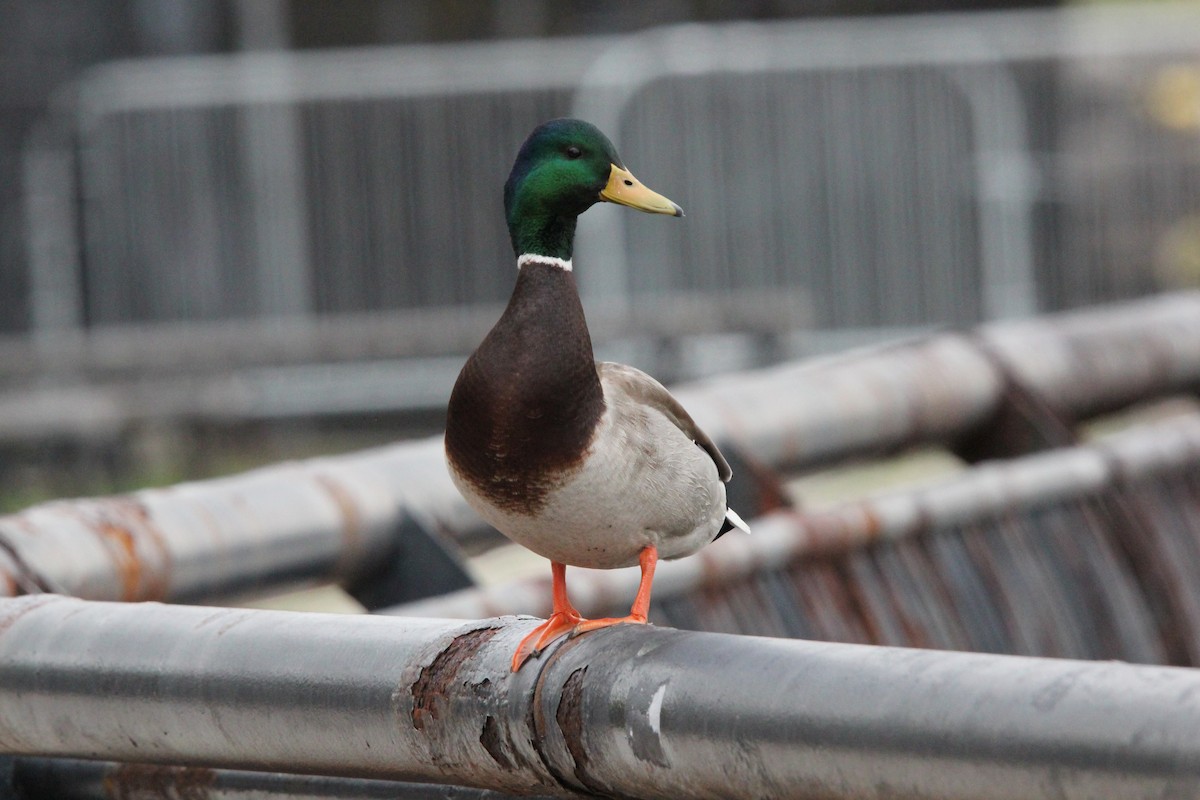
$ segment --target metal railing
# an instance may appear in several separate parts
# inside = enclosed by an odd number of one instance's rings
[[[684,205],[715,225],[662,230],[616,213],[580,230],[607,268],[579,275],[613,292],[648,291],[666,274],[697,273],[715,286],[796,281],[812,290],[817,325],[838,326],[978,321],[1128,298],[1158,285],[1194,281],[1194,267],[1183,252],[1200,198],[1194,141],[1198,123],[1186,94],[1169,88],[1187,80],[1198,44],[1196,7],[1181,5],[712,26],[684,26],[629,36],[597,59],[576,97],[574,111],[595,120],[655,165],[666,186],[685,185]]]
[[[550,650],[517,674],[507,669],[512,650],[533,622],[510,620],[461,623],[135,604],[110,604],[47,596],[0,601],[0,746],[12,753],[443,782],[516,792],[558,795],[582,792],[624,797],[792,796],[945,798],[1148,797],[1192,792],[1200,778],[1200,673],[1192,670],[775,640],[625,626],[585,635]]]
[[[58,123],[30,154],[30,181],[43,189],[33,231],[34,323],[74,326],[346,312],[501,301],[507,292],[511,263],[498,198],[513,148],[534,124],[562,111],[581,68],[608,41],[602,38],[403,49],[199,57],[119,63],[98,68],[60,96]],[[69,248],[56,248],[51,230],[82,231],[78,263]],[[62,291],[78,281],[80,263],[87,274],[86,289]],[[83,200],[78,221],[70,207],[77,195]],[[80,159],[73,190],[69,164]]]

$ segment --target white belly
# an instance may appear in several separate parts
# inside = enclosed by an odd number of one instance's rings
[[[582,466],[549,491],[541,508],[534,514],[506,511],[493,505],[450,467],[451,477],[470,505],[487,521],[512,540],[549,559],[573,566],[596,568],[618,568],[637,564],[640,551],[650,544],[658,548],[659,558],[676,558],[691,554],[713,540],[720,528],[726,509],[725,489],[712,458],[659,412],[639,408],[617,414],[608,408]]]

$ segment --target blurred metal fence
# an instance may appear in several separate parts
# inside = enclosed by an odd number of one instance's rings
[[[514,144],[537,122],[562,111],[582,67],[607,42],[601,39],[358,52],[258,54],[119,63],[97,69],[61,97],[59,127],[43,132],[55,162],[39,147],[30,162],[49,181],[64,177],[52,169],[77,158],[76,190],[68,183],[57,186],[58,207],[31,217],[34,242],[54,241],[54,231],[81,231],[80,272],[48,244],[33,248],[35,274],[48,291],[36,296],[35,319],[93,324],[210,319],[445,305],[503,299],[510,272],[499,194]],[[68,280],[82,281],[76,308],[61,307],[72,298],[53,289]],[[79,219],[71,207],[78,193]]]
[[[512,270],[500,207],[500,186],[518,142],[537,121],[571,112],[591,117],[612,133],[630,164],[689,209],[681,225],[660,225],[603,207],[590,213],[580,230],[580,280],[595,305],[663,307],[674,292],[763,292],[792,297],[796,313],[780,325],[843,328],[970,322],[1141,294],[1165,282],[1189,280],[1191,222],[1200,208],[1200,154],[1187,113],[1187,78],[1200,45],[1200,11],[1159,7],[670,28],[629,37],[119,63],[97,69],[62,95],[58,114],[27,155],[34,325],[41,331],[73,326],[446,307],[465,309],[503,300]],[[755,318],[744,308],[734,328]]]
[[[676,275],[695,274],[707,285],[800,285],[813,294],[816,325],[836,327],[968,322],[1092,304],[1142,294],[1155,288],[1197,284],[1196,215],[1200,205],[1200,112],[1195,111],[1200,12],[1192,5],[1121,8],[674,28],[623,39],[590,69],[575,106],[648,161],[692,213],[711,224],[661,229],[615,213],[581,231],[588,243],[627,239],[627,260],[579,277],[632,293],[670,286]]]

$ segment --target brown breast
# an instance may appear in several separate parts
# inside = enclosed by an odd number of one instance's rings
[[[536,515],[543,505],[547,494],[581,466],[605,405],[593,357],[591,342],[572,272],[534,262],[522,268],[505,313],[463,367],[449,401],[446,434],[447,455],[454,469],[493,505],[510,512]]]

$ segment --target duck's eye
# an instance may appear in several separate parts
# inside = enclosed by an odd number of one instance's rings
[[[571,159],[578,159],[583,154],[580,148],[576,146],[568,146],[565,151],[568,158]]]

